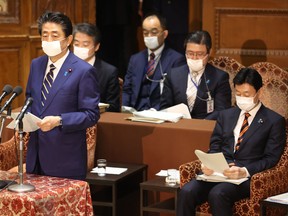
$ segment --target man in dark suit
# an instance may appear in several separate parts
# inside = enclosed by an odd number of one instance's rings
[[[87,156],[86,129],[96,124],[99,118],[99,91],[95,68],[71,53],[68,48],[73,39],[72,32],[72,24],[69,18],[64,14],[57,12],[46,12],[39,18],[38,23],[39,32],[41,36],[43,50],[46,55],[37,58],[32,61],[29,77],[26,89],[26,97],[32,97],[34,101],[29,111],[43,120],[37,123],[40,129],[31,133],[28,145],[26,164],[27,173],[32,173],[53,176],[84,180],[86,178],[87,166]]]
[[[120,90],[118,76],[118,69],[102,60],[98,57],[95,56],[100,47],[101,37],[100,32],[96,26],[88,23],[81,23],[74,26],[73,37],[74,35],[73,44],[73,51],[75,55],[92,65],[96,68],[96,73],[100,89],[100,102],[110,104],[106,111],[115,112],[120,112]]]
[[[286,140],[285,127],[285,118],[264,106],[259,100],[260,89],[262,86],[262,79],[260,75],[255,69],[245,68],[240,70],[233,80],[236,92],[236,102],[238,107],[231,108],[220,112],[218,119],[211,137],[209,153],[223,152],[224,155],[230,168],[224,170],[223,174],[230,179],[238,179],[248,177],[248,180],[239,185],[221,182],[220,183],[200,181],[195,179],[184,185],[180,192],[177,209],[177,215],[182,216],[195,215],[195,210],[196,206],[208,200],[213,216],[231,216],[234,202],[250,196],[250,177],[257,173],[270,168],[276,165],[280,158],[284,148]],[[211,175],[214,171],[202,165],[202,172],[207,175]]]
[[[159,110],[160,104],[160,98],[166,73],[173,67],[185,64],[185,58],[179,53],[172,49],[167,47],[164,42],[168,35],[168,31],[166,28],[166,20],[155,12],[154,14],[148,14],[144,19],[142,24],[144,40],[147,49],[144,50],[136,54],[131,56],[129,63],[127,72],[124,81],[122,97],[122,105],[132,107],[139,111],[142,110],[146,110],[152,108]]]
[[[216,68],[210,64],[208,62],[212,44],[210,34],[206,31],[196,31],[189,34],[188,35],[185,41],[187,64],[172,69],[168,73],[164,85],[163,93],[161,97],[160,109],[168,108],[168,107],[182,103],[186,104],[188,106],[192,118],[205,119],[217,119],[218,111],[232,107],[231,106],[231,90],[229,82],[229,77],[228,73]]]

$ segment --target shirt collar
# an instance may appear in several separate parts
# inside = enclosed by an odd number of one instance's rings
[[[260,101],[259,102],[253,109],[248,112],[250,115],[251,116],[254,118],[259,110],[262,104]],[[240,116],[244,115],[246,112],[247,111],[241,110]]]
[[[165,44],[163,42],[163,45],[156,50],[154,51],[153,52],[155,55],[155,59],[159,59],[158,58],[161,54],[164,48]],[[152,52],[151,50],[149,48],[148,51],[148,59],[149,61],[149,57]]]
[[[47,67],[48,66],[49,68],[50,64],[52,64],[59,70],[63,64],[70,52],[71,51],[67,50],[66,54],[55,62],[52,62],[50,59],[49,57],[48,60],[49,58],[48,63]]]

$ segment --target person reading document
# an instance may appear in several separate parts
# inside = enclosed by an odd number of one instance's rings
[[[238,179],[248,177],[248,180],[238,185],[225,182],[209,182],[193,179],[181,188],[178,199],[177,216],[187,216],[195,215],[196,206],[208,201],[213,216],[231,216],[234,202],[250,196],[250,177],[257,173],[275,166],[279,160],[283,152],[286,140],[285,127],[285,118],[266,107],[259,101],[260,90],[262,86],[262,79],[260,75],[256,70],[249,68],[242,68],[236,75],[233,81],[236,92],[236,100],[237,106],[220,112],[213,132],[210,141],[210,147],[208,153],[213,153],[222,152],[230,168],[223,170],[223,175],[230,179]],[[202,166],[202,172],[206,175],[211,175],[214,171],[208,167]]]

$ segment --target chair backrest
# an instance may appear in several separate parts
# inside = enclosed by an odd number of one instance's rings
[[[242,68],[244,68],[244,66],[234,59],[226,56],[218,56],[220,57],[216,57],[208,62],[212,64],[212,65],[228,73],[229,75],[229,81],[231,89],[232,95],[231,100],[231,104],[234,105],[235,105],[235,92],[233,82],[233,80],[237,72]]]
[[[261,75],[263,79],[263,86],[261,92],[260,98],[264,105],[285,117],[286,121],[288,120],[288,107],[287,109],[288,101],[288,72],[282,69],[276,65],[268,62],[257,62],[249,67],[256,69]]]

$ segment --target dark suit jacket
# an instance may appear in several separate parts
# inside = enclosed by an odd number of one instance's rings
[[[122,105],[127,106],[134,107],[137,111],[139,107],[135,107],[139,96],[142,83],[143,79],[145,79],[146,70],[148,62],[148,50],[146,49],[136,54],[131,56],[129,63],[128,69],[124,81],[122,97]],[[161,69],[163,74],[167,73],[172,67],[174,67],[185,64],[185,60],[184,56],[177,52],[165,46],[162,52],[161,56],[154,73],[153,80],[158,80],[162,79]],[[160,104],[160,93],[159,82],[151,82],[150,91],[150,100],[151,108],[156,108],[154,109],[159,110]]]
[[[231,106],[231,90],[229,82],[229,77],[228,73],[216,68],[210,64],[207,64],[204,72],[206,76],[206,80],[211,96],[214,100],[214,112],[207,114],[207,102],[202,100],[197,97],[196,98],[193,109],[191,113],[191,118],[208,119],[217,119],[218,111],[232,107]],[[187,89],[187,82],[189,70],[187,64],[180,67],[174,68],[168,73],[164,85],[163,93],[161,99],[160,109],[168,108],[168,107],[182,103],[186,104],[188,106],[186,91]],[[197,95],[201,98],[208,99],[207,90],[204,77],[204,73],[201,78],[201,81],[198,87]]]
[[[119,112],[120,110],[120,90],[118,76],[118,69],[115,67],[98,58],[96,58],[96,60],[94,64],[95,69],[96,67],[96,72],[98,80],[100,91],[100,102],[106,103],[110,104],[109,109],[108,107],[107,111],[115,112]]]
[[[244,137],[243,141],[241,142],[239,150],[234,155],[234,145],[235,141],[233,131],[239,118],[240,110],[238,107],[233,108],[219,112],[219,117],[212,135],[210,143],[210,153],[223,152],[224,155],[228,163],[234,162],[238,167],[246,167],[251,176],[259,172],[270,168],[276,165],[283,151],[286,142],[285,125],[285,119],[275,112],[262,105],[257,113]]]
[[[42,119],[46,116],[57,116],[61,115],[63,122],[63,127],[56,127],[48,132],[44,132],[40,130],[31,133],[28,145],[26,164],[27,173],[32,173],[37,164],[38,156],[43,172],[47,175],[63,177],[76,176],[85,176],[87,171],[87,156],[86,133],[86,128],[95,125],[100,117],[98,105],[100,97],[96,75],[95,68],[89,64],[77,57],[73,53],[69,53],[60,70],[54,82],[44,107],[41,104],[41,92],[42,84],[48,60],[46,55],[32,60],[28,82],[26,90],[26,97],[32,97],[34,101],[29,111]]]

